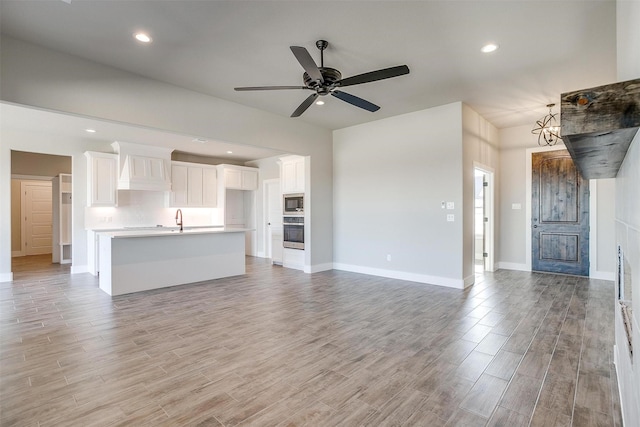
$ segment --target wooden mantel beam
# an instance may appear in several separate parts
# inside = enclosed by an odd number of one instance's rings
[[[561,128],[562,138],[583,177],[587,179],[608,178],[615,177],[628,149],[640,126],[640,78],[593,88],[561,94]]]

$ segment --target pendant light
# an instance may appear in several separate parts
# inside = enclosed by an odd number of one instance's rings
[[[556,114],[552,113],[552,108],[556,105],[553,103],[546,105],[549,109],[549,113],[536,122],[536,126],[531,132],[538,135],[538,144],[541,146],[551,146],[556,145],[559,139],[561,139],[560,132],[560,127],[556,118]]]

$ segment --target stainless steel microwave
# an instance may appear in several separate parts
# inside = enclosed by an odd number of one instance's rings
[[[304,215],[304,195],[300,193],[301,194],[285,194],[283,197],[283,215]]]

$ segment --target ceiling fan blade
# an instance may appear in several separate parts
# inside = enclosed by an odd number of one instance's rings
[[[395,77],[408,74],[410,71],[407,65],[402,65],[374,71],[350,77],[341,80],[335,83],[342,87],[366,83]]]
[[[298,46],[290,46],[290,48],[296,58],[308,75],[315,81],[324,82],[323,77],[315,62],[309,53],[306,48]]]
[[[358,97],[345,92],[335,90],[335,91],[331,92],[331,95],[353,105],[371,112],[374,112],[380,109],[380,107],[370,102]]]
[[[311,104],[313,104],[313,103],[318,96],[318,95],[319,94],[315,93],[305,99],[296,110],[292,113],[290,117],[298,117],[308,109]]]
[[[264,86],[260,87],[237,87],[233,89],[236,91],[250,91],[271,90],[277,90],[300,89],[310,89],[305,86]]]

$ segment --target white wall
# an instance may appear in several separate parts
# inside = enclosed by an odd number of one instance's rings
[[[462,214],[463,200],[462,143],[462,103],[446,105],[334,131],[334,264],[335,268],[460,288],[463,286],[463,239]],[[455,202],[455,210],[449,211],[441,208],[441,201]],[[456,215],[456,222],[446,222],[448,212]]]
[[[621,245],[625,259],[625,286],[631,286],[632,292],[632,340],[634,348],[633,358],[630,356],[620,310],[617,303],[615,313],[616,323],[615,327],[616,339],[615,358],[624,420],[626,425],[640,425],[640,356],[638,350],[640,344],[640,268],[640,134],[636,134],[616,178],[616,242]]]
[[[640,260],[640,134],[636,134],[615,180],[615,228],[616,242],[622,246],[627,266],[625,287],[631,282],[633,315],[632,320],[634,353],[632,361],[628,351],[626,337],[620,311],[617,304],[615,314],[616,321],[615,328],[616,339],[615,352],[615,359],[624,423],[629,426],[640,425],[640,355],[638,350],[640,343]],[[617,76],[618,82],[640,78],[640,37],[640,1],[618,0],[616,4],[617,22]]]
[[[616,263],[615,220],[615,179],[605,179],[591,180],[591,195],[596,199],[592,202],[591,211],[591,215],[596,215],[595,227],[592,225],[591,233],[595,238],[591,252],[591,276],[608,280],[613,280]]]
[[[638,25],[640,18],[640,1],[634,0],[616,0],[616,29],[617,77],[618,81],[623,81],[640,78],[640,44],[640,25]]]
[[[139,76],[83,59],[3,36],[0,51],[0,71],[2,75],[1,101],[110,120],[209,138],[271,148],[285,152],[310,156],[311,226],[314,238],[311,242],[309,265],[325,265],[332,262],[332,152],[330,131],[300,121],[272,114]],[[0,185],[2,204],[0,208],[0,279],[10,277],[10,213],[8,196],[10,187],[8,149],[29,151],[30,142],[14,140],[10,145],[2,143]],[[33,151],[66,155],[77,155],[79,147],[69,146],[65,140],[56,147],[36,147]],[[74,188],[86,174],[83,162],[74,162]],[[75,171],[76,163],[82,163],[83,170]],[[84,217],[77,211],[76,221]]]

